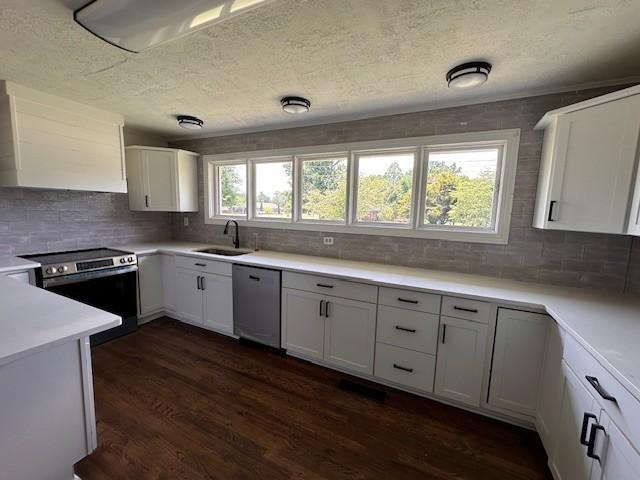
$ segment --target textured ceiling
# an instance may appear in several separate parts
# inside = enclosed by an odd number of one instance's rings
[[[640,0],[278,0],[199,32],[139,54],[126,53],[103,42],[73,23],[72,11],[87,0],[0,0],[0,78],[124,114],[128,125],[176,138],[189,135],[175,125],[175,114],[191,114],[205,119],[205,133],[235,132],[308,124],[515,96],[616,79],[640,79]],[[459,62],[483,58],[495,64],[488,83],[479,88],[461,92],[448,89],[443,78],[447,70]],[[313,101],[312,113],[297,118],[281,112],[278,99],[285,94],[305,95]]]

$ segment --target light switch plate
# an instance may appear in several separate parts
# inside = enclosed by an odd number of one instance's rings
[[[334,245],[334,237],[323,237],[323,245]]]
[[[184,226],[189,226],[189,217],[183,217],[183,222]]]

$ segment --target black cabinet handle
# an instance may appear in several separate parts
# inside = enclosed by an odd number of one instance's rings
[[[417,300],[407,299],[399,297],[398,297],[397,301],[401,302],[413,304],[418,304],[418,302]]]
[[[601,464],[601,457],[594,453],[596,440],[598,431],[602,431],[606,436],[606,429],[601,425],[597,424],[592,427],[587,447],[587,457],[597,460]]]
[[[589,446],[589,442],[587,439],[587,433],[589,424],[589,420],[592,419],[597,423],[597,417],[593,414],[585,412],[583,416],[580,439],[580,443],[585,446]]]
[[[467,312],[472,313],[478,313],[478,309],[469,308],[465,307],[454,306],[453,309],[455,310]]]
[[[324,300],[320,300],[319,305],[319,316],[322,317],[323,315],[323,308]]]
[[[394,363],[393,366],[393,368],[410,373],[411,373],[415,370],[412,368],[404,367],[400,365],[398,365]]]
[[[199,276],[197,276],[197,289],[200,290],[201,290],[201,282],[200,284],[201,277]]]
[[[318,283],[316,284],[318,287],[325,288],[334,288],[334,286],[332,285],[330,285]]]
[[[325,306],[325,317],[328,318],[329,318],[329,308],[330,302],[328,301],[326,301]]]
[[[416,329],[413,329],[397,325],[396,324],[395,329],[411,333],[416,333]]]
[[[551,221],[555,221],[553,217],[553,213],[555,205],[556,205],[557,201],[552,200],[550,203],[548,217],[548,221],[553,222]]]
[[[196,263],[193,265],[201,267],[205,267],[208,265],[201,263]]]
[[[585,376],[586,380],[591,384],[596,391],[603,399],[617,403],[616,398],[610,395],[599,383],[598,378],[591,376]]]
[[[205,276],[201,276],[201,282],[200,280],[201,286],[201,290],[206,290]]]
[[[446,335],[446,324],[443,324],[443,330],[442,341],[443,345],[445,343]]]
[[[255,276],[251,275],[249,275],[249,278],[256,281],[260,281],[260,277]]]
[[[148,209],[149,205],[149,196],[147,195],[145,195],[145,205]]]

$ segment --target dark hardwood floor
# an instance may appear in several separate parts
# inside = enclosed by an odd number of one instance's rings
[[[75,467],[82,480],[115,479],[311,479],[551,479],[546,466],[546,456],[535,433],[405,393],[381,387],[388,394],[382,403],[336,387],[338,382],[348,376],[283,355],[252,346],[165,318],[141,327],[138,332],[93,349],[93,365],[99,448]]]

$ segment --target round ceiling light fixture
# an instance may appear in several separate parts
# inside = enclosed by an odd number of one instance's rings
[[[447,72],[446,78],[449,88],[457,88],[461,89],[474,87],[485,83],[492,68],[492,64],[485,62],[469,62],[456,66]]]
[[[176,117],[179,126],[185,129],[192,130],[198,130],[202,128],[204,123],[202,120],[196,117],[185,115],[180,115]]]
[[[309,100],[301,97],[288,96],[281,99],[281,104],[282,108],[286,113],[293,114],[299,114],[306,113],[310,111],[311,103]]]

